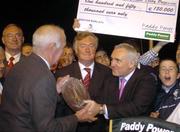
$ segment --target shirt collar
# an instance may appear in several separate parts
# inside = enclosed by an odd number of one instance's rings
[[[14,61],[12,62],[16,63],[20,60],[21,52],[19,52],[19,53],[13,56],[14,57]],[[13,57],[7,52],[5,52],[6,59],[7,61],[11,58],[9,57]]]
[[[89,66],[87,67],[81,63],[79,61],[78,63],[79,65],[81,70],[84,70],[84,68],[90,68],[92,71],[94,68],[94,62]]]
[[[168,87],[164,85],[162,85],[162,89],[167,93],[169,93],[170,90],[175,86],[176,82],[174,84],[169,87]]]
[[[84,68],[90,68],[91,70],[91,77],[94,69],[94,67],[95,63],[93,62],[90,66],[86,67],[86,66],[79,62],[78,62],[81,72],[84,71]]]
[[[50,65],[47,60],[42,57],[43,56],[37,55],[41,58],[43,58],[41,59],[45,62],[49,69],[50,69]]]
[[[133,74],[135,72],[135,68],[134,70],[124,77],[119,77],[119,79],[124,78],[126,81],[127,82]]]

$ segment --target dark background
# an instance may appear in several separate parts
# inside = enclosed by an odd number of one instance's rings
[[[64,28],[67,36],[67,40],[71,42],[72,42],[73,38],[76,34],[72,28],[73,20],[76,16],[78,4],[78,0],[47,0],[49,1],[41,0],[30,0],[32,1],[26,0],[22,1],[14,0],[7,0],[5,1],[3,0],[3,4],[1,4],[0,9],[0,33],[2,33],[2,31],[5,26],[10,23],[15,23],[21,26],[24,32],[25,38],[25,43],[31,43],[32,35],[36,28],[43,24],[55,24],[59,25]],[[110,56],[110,54],[114,46],[114,45],[132,38],[121,37],[119,36],[104,35],[100,34],[96,34],[99,38],[99,48],[101,48],[107,51]],[[179,15],[178,13],[178,18],[176,32],[176,39],[175,43],[171,43],[165,46],[161,51],[159,56],[162,58],[168,57],[175,58],[175,53],[178,41],[179,41],[180,35],[180,24]],[[143,53],[148,50],[148,40],[132,39],[138,42],[139,46],[141,49],[141,53]],[[156,43],[158,42],[153,42]]]

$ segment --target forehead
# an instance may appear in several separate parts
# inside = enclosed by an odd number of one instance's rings
[[[176,63],[170,60],[164,60],[166,61],[162,61],[160,64],[160,67],[176,67]]]
[[[22,48],[26,50],[27,49],[32,49],[32,46],[27,45],[22,47]]]
[[[73,52],[72,48],[69,48],[65,47],[64,50],[64,52],[69,52],[67,53]]]
[[[87,37],[80,39],[82,40],[78,40],[76,41],[80,44],[96,44],[96,42],[95,38],[94,38],[91,36],[87,36]]]
[[[4,29],[3,34],[11,33],[18,32],[22,33],[22,30],[18,27],[14,25],[10,26],[9,26]]]
[[[113,50],[111,57],[114,58],[121,58],[127,55],[128,52],[127,51],[125,48],[117,48]]]
[[[95,54],[98,56],[104,55],[107,54],[103,51],[99,51]]]

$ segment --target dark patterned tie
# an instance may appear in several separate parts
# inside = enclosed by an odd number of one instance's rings
[[[90,73],[91,69],[89,68],[84,68],[87,72],[87,73],[83,81],[84,86],[88,89],[90,84]]]
[[[10,69],[14,66],[13,60],[16,59],[14,57],[10,57],[9,59],[8,66]]]

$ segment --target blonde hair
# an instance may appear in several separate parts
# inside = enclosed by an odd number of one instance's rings
[[[77,54],[77,48],[78,46],[77,41],[79,41],[85,38],[90,36],[90,37],[94,38],[95,42],[95,47],[97,50],[98,44],[98,39],[96,35],[92,33],[88,32],[78,32],[74,39],[73,44],[73,48],[76,54]]]

